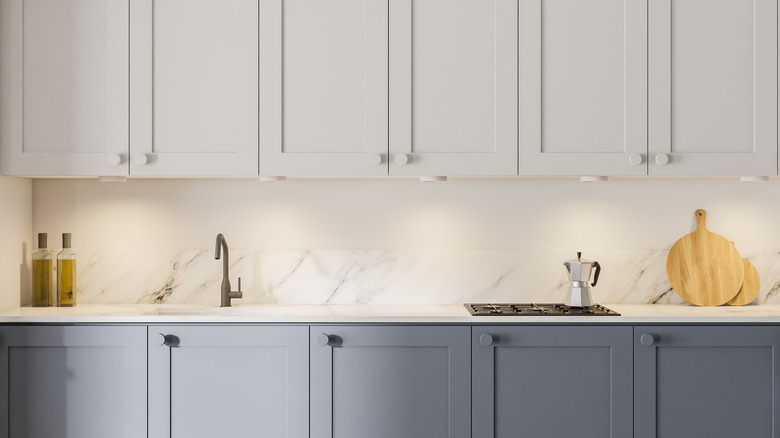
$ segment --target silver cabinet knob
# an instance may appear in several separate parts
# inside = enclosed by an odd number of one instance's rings
[[[670,160],[670,158],[669,154],[660,154],[656,155],[655,160],[656,164],[660,166],[664,166],[668,164]]]
[[[376,153],[372,154],[369,154],[368,159],[369,164],[372,166],[377,166],[381,164],[383,160],[381,154],[377,154]]]
[[[656,341],[655,337],[651,334],[647,333],[640,335],[640,343],[645,346],[650,346],[655,345]]]
[[[150,155],[148,154],[136,154],[134,157],[134,161],[136,165],[145,165],[150,162]]]
[[[479,341],[481,345],[488,346],[493,345],[495,340],[493,336],[493,335],[485,333],[480,336]]]
[[[159,346],[163,346],[174,347],[178,346],[180,342],[179,338],[175,335],[158,333],[157,337]]]
[[[400,154],[395,157],[395,162],[398,166],[402,166],[407,164],[410,160],[410,156],[407,154]]]
[[[109,154],[108,157],[108,163],[113,166],[115,166],[121,164],[122,160],[122,156],[119,154]]]
[[[325,346],[332,345],[332,337],[324,333],[321,333],[317,338],[317,344],[321,346]]]
[[[638,166],[644,163],[644,158],[642,154],[630,154],[629,157],[629,163],[633,166]]]

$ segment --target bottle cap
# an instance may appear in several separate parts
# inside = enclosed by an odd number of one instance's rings
[[[38,233],[38,248],[41,249],[46,249],[47,247],[47,233]]]
[[[62,236],[62,240],[63,244],[62,245],[64,249],[72,248],[71,247],[71,233],[63,233]]]

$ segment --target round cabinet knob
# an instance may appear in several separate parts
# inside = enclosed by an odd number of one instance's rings
[[[410,160],[410,158],[409,154],[400,154],[395,157],[395,162],[398,166],[402,166],[407,164]]]
[[[493,335],[485,333],[480,336],[479,341],[481,345],[488,346],[493,345],[494,341],[495,341]]]
[[[179,339],[177,336],[169,334],[167,335],[160,333],[158,333],[157,337],[159,345],[162,346],[174,347],[179,345]]]
[[[317,344],[321,346],[326,346],[331,345],[332,341],[331,336],[328,335],[324,333],[321,333],[317,338]]]
[[[640,343],[645,346],[649,346],[654,345],[656,341],[655,337],[651,334],[647,333],[640,335]]]
[[[644,161],[644,159],[643,155],[639,154],[630,154],[629,157],[629,163],[633,166],[637,166],[641,165]]]
[[[136,154],[134,158],[136,166],[137,165],[146,165],[150,160],[150,155],[148,154]]]
[[[121,164],[122,160],[122,158],[120,154],[109,154],[108,157],[108,163],[111,165],[115,166]]]
[[[379,154],[369,154],[368,159],[369,164],[372,166],[377,166],[381,164],[382,162],[382,156]]]
[[[668,164],[670,160],[670,158],[669,154],[658,154],[655,158],[655,160],[656,164],[660,166],[664,166]]]

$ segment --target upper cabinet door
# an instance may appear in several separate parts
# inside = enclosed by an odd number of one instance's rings
[[[128,50],[128,0],[2,0],[0,4],[0,131],[0,173],[19,175],[127,175],[128,131]]]
[[[391,0],[390,9],[390,175],[517,175],[517,0]]]
[[[131,148],[130,173],[134,175],[258,175],[258,0],[132,0],[131,5],[131,69]]]
[[[520,2],[520,115],[520,175],[645,175],[647,170],[647,0],[529,0]]]
[[[775,175],[777,169],[777,0],[654,0],[649,2],[649,126],[650,175]]]
[[[265,175],[303,175],[374,176],[387,174],[387,76],[388,0],[260,0],[261,4],[261,121],[260,174]]]

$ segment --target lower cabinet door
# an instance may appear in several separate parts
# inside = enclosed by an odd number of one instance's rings
[[[0,422],[0,438],[142,438],[147,436],[146,343],[146,326],[7,326],[0,328]]]
[[[692,438],[780,438],[780,426],[777,421],[780,400],[778,388],[780,377],[780,327],[733,327],[650,326],[634,328],[635,388],[636,399],[634,404],[635,438],[667,437]]]
[[[472,330],[472,350],[473,438],[513,438],[518,437],[551,438],[575,437],[580,438],[630,438],[632,434],[632,327],[554,326],[474,326]]]
[[[308,327],[302,326],[149,326],[149,438],[204,438],[307,438],[309,430],[308,369]]]
[[[311,326],[311,438],[470,438],[470,369],[469,327],[434,326]]]

